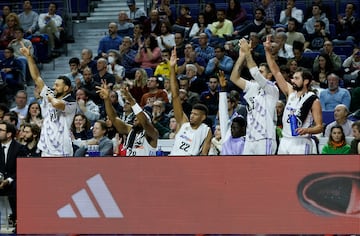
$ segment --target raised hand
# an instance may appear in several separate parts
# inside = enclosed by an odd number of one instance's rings
[[[177,58],[176,47],[174,47],[171,54],[170,61],[170,66],[175,67],[177,63]]]
[[[218,75],[219,81],[219,85],[220,83],[221,88],[226,88],[227,86],[227,82],[224,71],[220,70],[219,69]]]
[[[130,105],[134,105],[136,102],[135,100],[129,91],[130,90],[126,87],[121,89],[121,93],[124,99],[125,100],[130,102]]]
[[[31,56],[31,54],[30,50],[31,46],[29,45],[27,48],[22,41],[20,41],[20,45],[21,45],[20,51],[25,57],[30,56]]]
[[[95,92],[99,94],[100,98],[104,99],[104,100],[109,98],[110,91],[109,93],[110,88],[107,84],[106,81],[102,80],[102,82],[101,86],[96,86],[97,91]]]
[[[266,38],[266,40],[263,44],[265,51],[267,51],[271,52],[271,37],[272,37],[271,35],[267,35]]]

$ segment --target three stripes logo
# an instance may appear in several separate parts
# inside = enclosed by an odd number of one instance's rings
[[[96,201],[98,208],[100,208],[105,218],[123,218],[123,215],[103,179],[99,173],[86,181],[91,193]],[[82,189],[71,196],[74,204],[76,207],[82,218],[100,218],[101,216],[97,208],[94,203],[91,199],[86,189]],[[57,213],[60,218],[76,218],[78,217],[73,208],[71,204],[69,203],[57,210]]]

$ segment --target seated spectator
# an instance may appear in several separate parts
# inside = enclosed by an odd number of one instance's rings
[[[28,105],[28,109],[25,119],[24,117],[24,122],[27,123],[31,124],[35,124],[40,128],[42,127],[43,119],[40,106],[38,102],[36,101],[32,102]]]
[[[138,66],[137,65],[135,61],[136,51],[131,48],[131,47],[133,40],[129,37],[124,37],[123,40],[122,44],[119,46],[120,58],[120,63],[125,69],[125,77],[129,78],[133,78],[134,76],[135,71],[133,71],[133,68]]]
[[[331,16],[331,10],[329,5],[325,4],[324,4],[322,0],[313,0],[311,5],[306,8],[305,14],[305,18],[306,20],[312,17],[313,14],[312,13],[313,8],[311,7],[314,5],[318,5],[322,11],[322,13],[320,13],[326,17],[330,18]]]
[[[166,49],[161,52],[162,61],[156,66],[156,68],[154,74],[154,76],[161,76],[167,78],[171,77],[170,76],[170,66],[169,62],[170,56],[171,51]]]
[[[304,44],[300,42],[296,41],[294,41],[293,44],[293,49],[294,59],[296,60],[299,67],[303,67],[311,71],[313,67],[313,59],[310,57],[304,56]]]
[[[83,76],[80,72],[80,59],[76,57],[72,57],[74,58],[70,58],[68,64],[69,64],[70,72],[64,75],[70,79],[73,88],[79,88],[83,81],[84,81]]]
[[[318,19],[319,20],[323,21],[325,25],[325,31],[326,33],[330,33],[329,26],[329,22],[328,18],[324,15],[323,16],[322,11],[319,5],[317,4],[313,4],[312,9],[312,17],[310,18],[304,23],[303,27],[305,34],[313,34],[315,31],[315,27],[314,29],[315,23]]]
[[[351,97],[349,92],[347,89],[341,88],[339,86],[339,81],[340,79],[336,74],[332,73],[327,76],[328,86],[328,88],[324,90],[320,93],[320,100],[321,106],[323,111],[333,111],[337,105],[342,104],[343,104],[347,107],[350,107]]]
[[[321,154],[349,154],[350,150],[350,145],[346,143],[345,136],[342,126],[338,125],[337,125],[330,127],[329,132],[330,134],[325,136],[329,137],[328,143],[324,146],[321,152]]]
[[[200,101],[208,107],[208,117],[212,122],[212,124],[215,124],[215,120],[219,109],[219,86],[218,77],[216,76],[211,76],[209,79],[208,85],[208,89],[207,91],[203,91],[200,95]]]
[[[319,51],[324,47],[324,43],[330,39],[330,35],[329,34],[325,32],[325,25],[323,21],[319,20],[316,20],[314,24],[314,29],[315,29],[314,33],[310,34],[307,35],[305,44],[304,45],[305,51]]]
[[[345,60],[342,65],[342,68],[343,66],[345,72],[344,77],[344,82],[346,87],[352,87],[352,88],[360,86],[360,49],[358,48],[354,48],[353,51],[352,55],[351,55],[347,58]]]
[[[171,116],[169,119],[169,132],[168,132],[165,134],[163,136],[164,139],[175,139],[177,124],[176,120],[174,116]]]
[[[118,15],[117,33],[119,36],[123,37],[128,36],[132,36],[133,34],[134,25],[130,20],[127,13],[124,11],[120,11]]]
[[[177,31],[174,33],[175,37],[175,44],[178,57],[179,58],[185,57],[184,56],[184,52],[186,43],[184,37],[184,32],[179,32]]]
[[[95,81],[93,78],[93,75],[90,68],[88,67],[86,67],[83,71],[83,77],[84,81],[79,85],[77,85],[76,89],[80,87],[86,88],[89,93],[89,98],[95,102],[98,106],[101,102],[101,100],[99,96],[96,92],[96,86],[100,86],[100,83]]]
[[[94,75],[94,81],[98,83],[102,83],[100,82],[105,81],[112,87],[115,83],[115,76],[107,71],[107,63],[108,65],[107,59],[103,58],[101,58],[97,60],[97,74]]]
[[[6,17],[12,12],[12,8],[11,6],[13,5],[4,5],[2,9],[2,14],[0,18],[0,33],[2,33],[5,27],[6,28],[7,26]]]
[[[152,35],[155,37],[159,36],[161,33],[160,24],[161,24],[158,11],[156,9],[152,9],[150,13],[150,17],[144,21],[144,35]]]
[[[127,83],[129,87],[129,90],[132,95],[138,104],[139,103],[140,103],[142,95],[148,92],[149,91],[147,85],[148,80],[148,76],[145,70],[140,68],[136,70],[134,79],[130,80],[127,80]]]
[[[18,90],[15,96],[15,106],[10,109],[10,111],[14,111],[18,116],[18,118],[19,118],[17,123],[20,124],[25,117],[26,117],[28,109],[27,100],[28,102],[28,95],[26,91],[24,90]]]
[[[204,13],[199,13],[199,15],[197,17],[197,22],[196,22],[193,24],[189,33],[189,37],[192,41],[195,39],[199,38],[201,33],[205,33],[205,30],[208,26],[205,21],[205,17]],[[198,41],[193,41],[195,42],[197,42]],[[181,57],[180,55],[179,57]]]
[[[286,34],[287,36],[286,44],[293,46],[293,42],[296,41],[303,43],[305,43],[305,39],[304,35],[300,32],[298,32],[299,24],[297,20],[294,18],[292,17],[288,19],[287,30]]]
[[[216,125],[213,137],[211,140],[211,144],[208,155],[212,155],[219,156],[221,154],[222,146],[223,143],[222,142],[221,136],[220,125]]]
[[[291,79],[298,68],[297,61],[294,59],[289,59],[286,65],[289,71],[289,75]]]
[[[301,24],[303,22],[303,18],[304,18],[303,12],[301,9],[297,9],[295,5],[297,1],[293,0],[287,0],[287,4],[285,9],[281,11],[280,16],[279,23],[285,25],[287,25],[290,18],[292,18],[296,19],[297,22]]]
[[[158,88],[160,87],[160,81],[158,77],[149,77],[148,81],[147,82],[147,87],[149,91],[142,96],[140,104],[141,107],[148,107],[151,111],[151,109],[153,105],[156,100],[160,100],[164,102],[165,103],[169,103],[166,92],[162,89]]]
[[[110,94],[109,98],[110,97],[111,104],[113,107],[117,115],[118,117],[119,115],[119,118],[123,111],[123,107],[120,104],[119,98],[119,94],[115,91],[112,90],[108,93]],[[106,112],[105,104],[102,104],[100,107],[100,119],[107,119],[108,114]]]
[[[265,22],[269,25],[274,22],[269,19],[266,19],[266,22],[265,19],[265,13],[263,9],[261,8],[257,8],[255,11],[255,13],[254,20],[246,25],[246,26],[239,28],[241,29],[236,29],[233,34],[234,37],[237,38],[241,38],[246,36],[249,35],[250,32],[256,32],[258,33],[262,31],[265,27]],[[266,32],[261,32],[264,33]]]
[[[232,22],[235,29],[243,24],[244,24],[247,19],[247,14],[246,10],[243,7],[242,8],[239,0],[231,0],[228,2],[228,6],[226,12],[226,18]]]
[[[199,46],[195,48],[195,53],[196,51],[197,56],[203,58],[206,63],[210,60],[210,59],[215,57],[215,52],[213,47],[208,44],[208,35],[205,33],[201,33],[199,36],[199,41],[198,39]]]
[[[83,49],[82,50],[81,55],[80,68],[80,72],[83,73],[83,71],[86,67],[90,68],[93,75],[97,73],[97,65],[96,60],[93,60],[93,54],[91,49],[85,48]]]
[[[31,1],[24,1],[23,4],[23,13],[22,11],[19,15],[18,14],[21,27],[23,28],[25,32],[25,36],[28,36],[34,33],[38,30],[38,22],[39,14],[36,12],[32,10],[32,6]]]
[[[87,89],[80,87],[76,92],[77,109],[76,113],[80,113],[85,115],[91,123],[93,123],[100,118],[100,113],[99,108],[89,97],[89,95]]]
[[[139,45],[143,44],[144,40],[144,28],[142,24],[138,23],[139,24],[134,25],[133,35],[131,37],[130,35],[131,41],[131,49],[136,50],[140,49],[139,48]],[[123,40],[124,42],[124,38],[125,38],[124,36]],[[120,46],[121,47],[122,43]],[[128,37],[127,35],[126,37]]]
[[[225,42],[225,38],[226,36],[230,36],[233,34],[234,30],[233,24],[230,20],[226,19],[226,13],[224,9],[218,9],[217,12],[217,21],[214,22],[208,27],[210,36],[210,42],[213,46],[219,43],[223,43]]]
[[[169,22],[161,22],[160,26],[161,32],[160,36],[157,36],[156,41],[157,39],[157,43],[161,50],[167,49],[170,50],[175,46],[175,36],[171,31],[171,26]]]
[[[84,140],[91,139],[92,137],[91,124],[87,117],[83,114],[78,113],[78,114],[75,115],[73,121],[71,125],[72,138],[76,140],[77,139]]]
[[[7,26],[2,32],[0,36],[0,49],[4,49],[7,48],[9,43],[14,39],[15,39],[15,28],[20,27],[20,24],[18,16],[14,13],[10,13],[6,18],[6,26]]]
[[[340,56],[334,53],[333,50],[333,45],[331,41],[325,41],[324,46],[322,52],[323,52],[329,55],[332,63],[333,65],[333,70],[336,71],[340,71],[342,62]],[[314,61],[314,67],[318,67],[317,66],[319,62],[319,57],[316,57]]]
[[[187,64],[191,64],[195,65],[196,69],[197,69],[197,73],[199,76],[203,75],[205,68],[206,65],[205,60],[197,55],[192,44],[189,43],[185,45],[184,53],[184,57],[183,58],[179,58],[178,63],[178,69],[177,74],[184,74],[186,70],[186,66]]]
[[[118,50],[120,45],[122,42],[122,37],[120,37],[117,33],[118,27],[116,23],[115,22],[111,22],[110,24],[109,22],[108,31],[109,35],[105,36],[100,40],[98,50],[98,57],[102,57],[107,58],[107,54],[108,50],[113,49]]]
[[[199,76],[197,76],[197,69],[195,65],[191,64],[187,64],[186,66],[186,70],[185,77],[188,79],[189,83],[189,91],[191,91],[196,93],[199,95],[204,91],[208,90],[207,89],[206,81],[201,77]]]
[[[255,32],[250,32],[250,44],[252,51],[252,55],[256,63],[259,64],[265,62],[265,52],[264,47],[257,33]],[[236,47],[237,51],[236,56],[237,54],[236,58],[231,58],[235,61],[236,61],[239,55],[239,49],[240,48]]]
[[[264,42],[266,40],[266,36],[271,35],[272,35],[272,38],[274,38],[276,33],[275,29],[273,28],[274,24],[274,21],[270,19],[267,19],[263,24],[262,21],[258,21],[259,23],[261,22],[261,24],[259,24],[259,26],[263,25],[263,28],[258,31],[258,35],[261,41]],[[260,15],[261,14],[258,14],[258,18]],[[254,22],[255,24],[255,21]]]
[[[41,129],[37,124],[33,123],[34,124],[26,123],[25,122],[23,131],[24,135],[24,139],[26,150],[26,157],[41,157],[41,150],[38,149],[37,146],[40,136]]]
[[[339,14],[337,19],[336,26],[336,37],[333,41],[334,45],[345,44],[349,44],[353,45],[357,42],[359,41],[359,37],[360,35],[359,30],[360,24],[360,20],[354,16],[356,10],[356,6],[354,3],[348,2],[345,9],[345,13],[343,16]]]
[[[120,58],[120,54],[118,50],[110,49],[107,54],[108,54],[108,61],[107,72],[114,75],[116,84],[120,84],[125,76],[125,68],[121,65],[119,64],[121,63]]]
[[[161,59],[161,51],[154,36],[150,35],[145,38],[144,43],[143,45],[139,45],[139,49],[135,57],[135,62],[139,63],[141,68],[144,68],[150,76],[153,75],[153,72],[156,67],[160,61]]]
[[[48,35],[49,37],[49,44],[50,50],[52,50],[56,47],[56,43],[60,41],[60,32],[64,30],[62,26],[63,20],[61,16],[56,14],[57,8],[57,4],[53,2],[49,2],[48,12],[46,13],[42,13],[39,15],[38,22],[39,29],[40,33],[44,33]]]
[[[205,72],[206,75],[209,76],[213,75],[219,72],[219,70],[225,71],[224,72],[228,80],[230,77],[230,73],[231,73],[234,62],[231,58],[225,55],[225,49],[222,45],[217,45],[215,48],[215,57],[209,60],[209,61],[206,67]]]
[[[169,0],[160,0],[160,4],[156,4],[158,3],[158,0],[153,0],[152,8],[154,11],[154,9],[158,11],[160,21],[164,22],[166,21],[170,23],[172,26],[174,23],[174,19],[172,13],[171,5]]]
[[[186,5],[181,5],[180,10],[180,15],[176,20],[176,24],[180,26],[182,26],[190,30],[190,29],[194,23],[194,20],[190,14],[190,8]]]
[[[343,132],[345,136],[351,136],[352,132],[352,127],[353,121],[352,121],[347,118],[349,114],[348,106],[347,108],[344,104],[340,104],[336,106],[334,110],[334,119],[336,120],[327,125],[324,134],[324,136],[327,137],[329,136],[331,132],[330,129],[335,126],[341,126],[342,128],[342,132]]]
[[[312,86],[317,89],[321,88],[324,89],[328,88],[328,86],[327,75],[333,72],[334,72],[332,62],[328,54],[324,53],[323,53],[319,55],[317,59],[318,63],[317,64],[313,66],[313,71],[314,81],[312,82]]]
[[[179,89],[183,91],[179,91],[180,93],[179,97],[180,96],[182,96],[183,102],[185,102],[190,105],[190,110],[191,112],[191,107],[195,104],[199,103],[200,99],[199,93],[191,91],[190,88],[190,79],[186,76],[181,76],[179,82]],[[188,111],[185,109],[184,109],[184,110]],[[187,114],[186,111],[185,113]]]
[[[9,109],[7,105],[3,103],[0,103],[0,120],[3,120],[4,114],[8,113],[9,111]]]
[[[264,14],[262,15],[266,16],[266,19],[270,19],[274,21],[275,22],[277,22],[276,3],[276,1],[274,0],[269,0],[265,1],[259,0],[253,0],[254,5],[253,6],[254,9],[259,9],[259,8],[263,9]]]
[[[23,78],[21,74],[22,68],[22,62],[14,57],[14,49],[10,47],[7,47],[4,51],[4,60],[0,61],[0,67],[2,80],[7,84],[7,92],[8,90],[7,96],[14,96],[17,92],[18,91],[24,89],[24,83]]]
[[[287,39],[287,34],[284,32],[277,32],[275,36],[275,40],[274,40],[278,45],[279,49],[278,54],[279,57],[282,57],[287,59],[294,58],[292,45],[290,45],[286,43]]]
[[[353,123],[352,127],[352,131],[354,138],[352,141],[350,146],[351,146],[350,154],[360,154],[360,121],[357,121]]]
[[[169,126],[169,119],[166,113],[165,112],[165,104],[164,102],[160,100],[155,100],[152,107],[152,122],[155,128],[158,130],[159,134],[159,138],[163,138],[164,135],[170,131]]]
[[[217,11],[215,3],[210,1],[205,3],[204,11],[203,13],[205,17],[205,21],[206,25],[211,24],[217,20]]]
[[[143,22],[146,18],[146,14],[144,10],[136,6],[136,1],[134,0],[127,0],[127,4],[129,9],[129,14],[128,14],[130,19],[132,23],[136,23]]]
[[[85,141],[74,142],[75,146],[76,145],[80,147],[75,151],[74,156],[77,157],[85,156],[86,152],[88,149],[89,145],[98,145],[100,154],[99,156],[101,157],[106,156],[112,156],[113,154],[113,144],[111,140],[105,135],[107,130],[107,129],[105,121],[101,120],[97,120],[94,125],[93,128],[93,138]]]

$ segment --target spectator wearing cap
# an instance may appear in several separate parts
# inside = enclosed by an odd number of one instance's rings
[[[144,10],[136,6],[136,1],[134,0],[127,0],[127,4],[129,8],[129,15],[128,13],[131,22],[134,23],[143,22],[146,18],[146,14]]]

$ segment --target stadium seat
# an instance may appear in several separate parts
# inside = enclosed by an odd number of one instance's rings
[[[340,46],[335,45],[333,48],[333,52],[338,55],[346,55],[347,57],[351,55],[353,51],[353,46],[351,45],[338,45]]]

